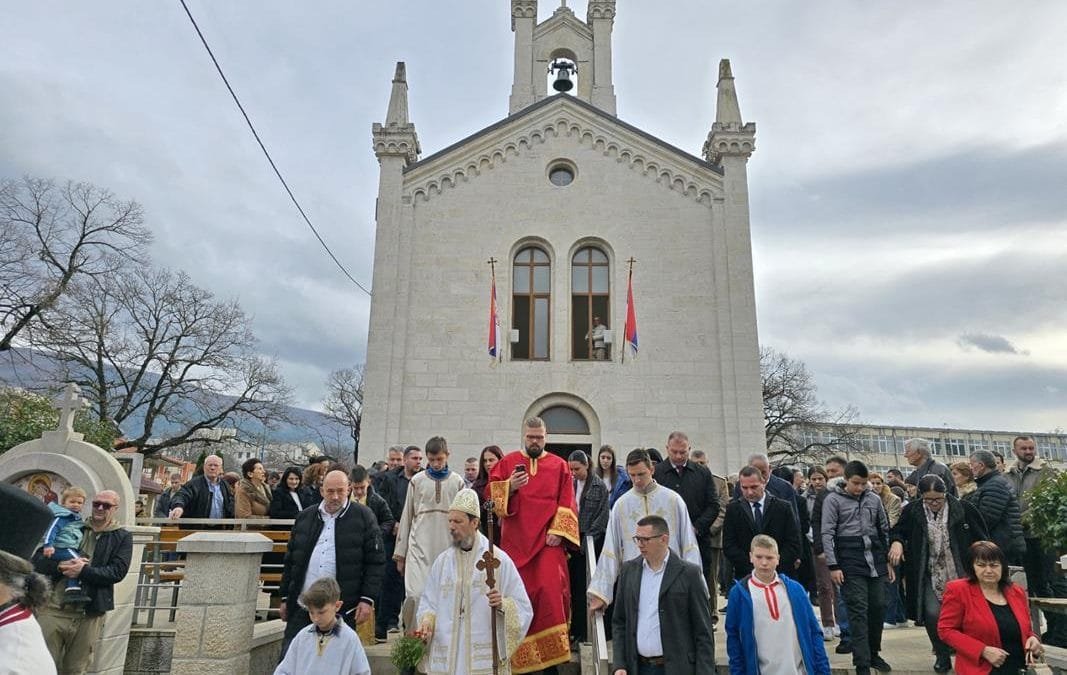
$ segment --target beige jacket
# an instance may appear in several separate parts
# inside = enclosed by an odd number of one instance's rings
[[[1054,477],[1057,471],[1040,458],[1036,458],[1033,462],[1025,466],[1018,461],[1012,465],[1005,475],[1013,487],[1020,502],[1021,510],[1024,514],[1028,508],[1029,497],[1028,493],[1042,480],[1047,477]]]

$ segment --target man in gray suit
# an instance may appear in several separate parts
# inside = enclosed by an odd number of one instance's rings
[[[714,644],[708,595],[700,567],[682,559],[670,551],[668,524],[662,517],[651,515],[638,520],[634,538],[642,555],[624,563],[619,574],[613,621],[613,661],[616,675],[711,675],[715,672]]]

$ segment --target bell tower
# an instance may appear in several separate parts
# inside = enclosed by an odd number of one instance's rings
[[[515,35],[514,79],[509,104],[509,115],[556,93],[548,87],[548,71],[551,64],[558,59],[570,61],[577,67],[576,86],[570,93],[612,115],[616,115],[616,103],[612,79],[611,38],[615,13],[616,0],[588,0],[586,21],[579,20],[564,0],[549,19],[537,24],[537,0],[511,0],[512,14],[512,29]]]

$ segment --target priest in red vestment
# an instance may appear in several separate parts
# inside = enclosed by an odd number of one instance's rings
[[[500,460],[490,473],[488,491],[501,525],[500,545],[515,563],[533,606],[534,616],[527,635],[511,658],[512,673],[529,673],[548,669],[570,660],[568,621],[570,604],[566,546],[578,547],[580,543],[575,496],[569,467],[564,460],[545,451],[546,429],[542,419],[535,417],[526,421],[524,428],[524,449],[510,453]]]

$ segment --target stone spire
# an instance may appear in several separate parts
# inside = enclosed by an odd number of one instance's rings
[[[716,119],[703,147],[703,154],[706,160],[719,165],[724,157],[738,157],[746,161],[755,149],[754,144],[756,123],[744,123],[741,114],[729,59],[721,59],[719,67],[719,77],[717,85],[717,100]]]
[[[384,157],[402,157],[407,165],[416,162],[421,151],[414,125],[409,121],[408,110],[408,101],[405,62],[397,62],[384,126],[376,122],[372,128],[373,141],[375,154],[380,160]]]
[[[404,62],[397,62],[392,87],[385,124],[407,125],[409,121],[408,116],[408,103],[406,73],[406,66]]]

